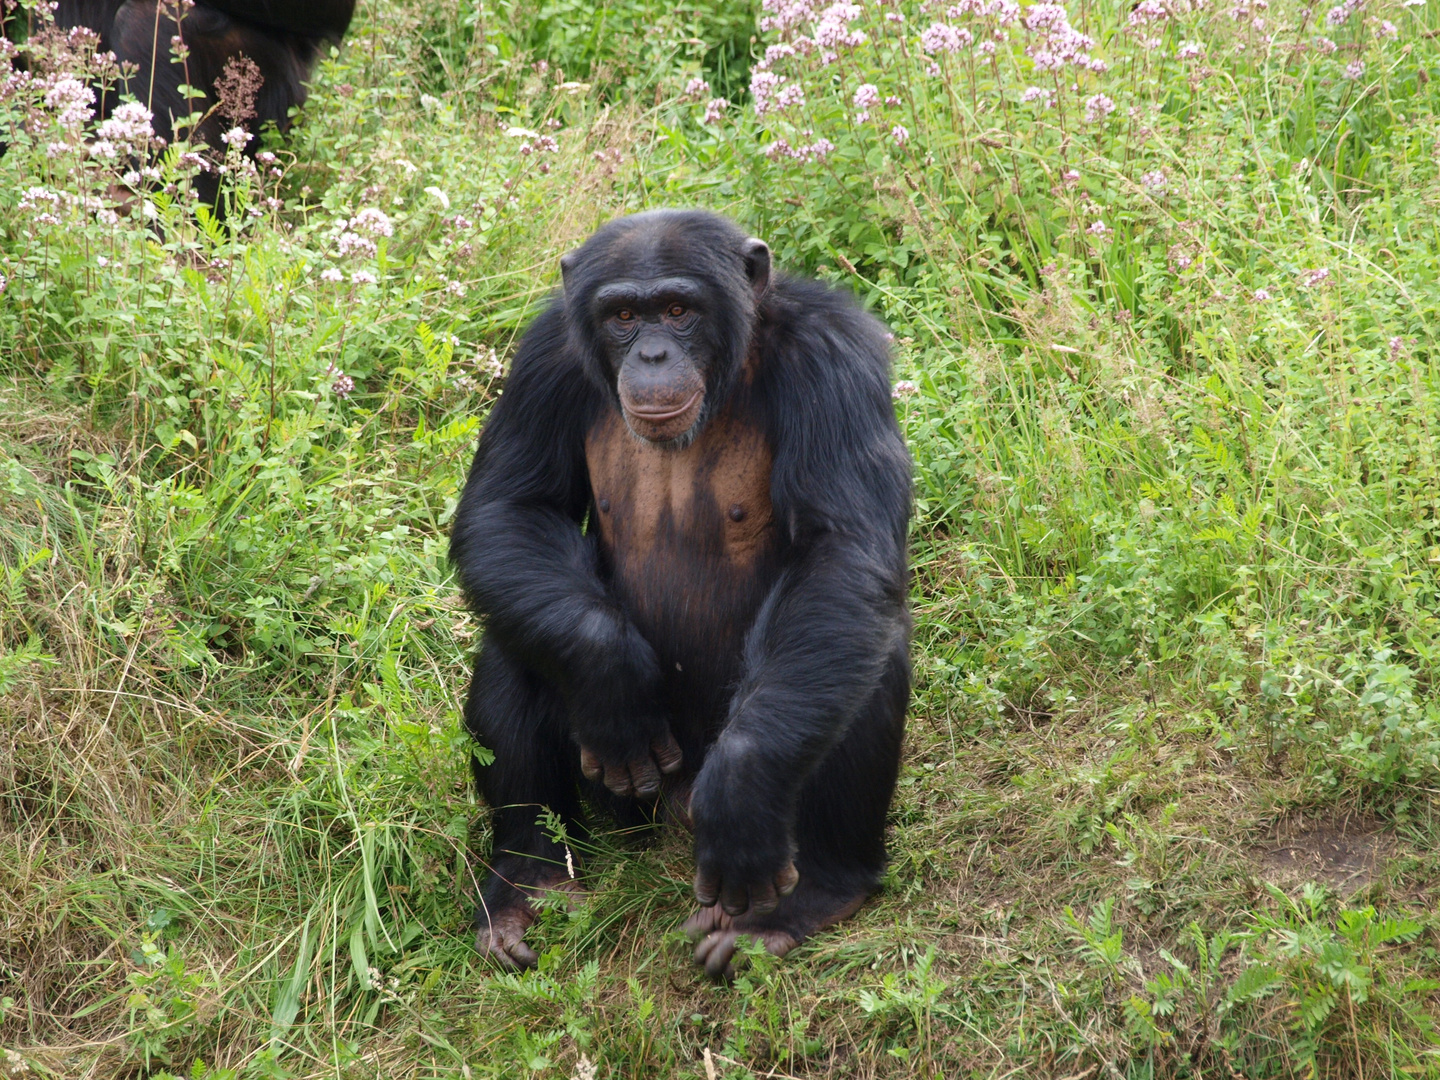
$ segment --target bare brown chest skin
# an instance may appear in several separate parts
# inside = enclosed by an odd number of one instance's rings
[[[592,525],[598,532],[602,560],[618,599],[660,657],[672,709],[691,734],[700,736],[723,720],[727,690],[738,679],[743,638],[778,571],[778,536],[770,499],[771,451],[760,428],[723,414],[710,421],[692,444],[681,450],[659,449],[631,435],[618,412],[609,408],[588,433],[585,444],[594,506]]]

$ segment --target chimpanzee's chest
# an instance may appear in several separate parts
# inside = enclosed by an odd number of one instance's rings
[[[710,696],[736,679],[744,633],[778,573],[778,535],[770,500],[771,452],[762,430],[722,414],[708,423],[693,443],[681,450],[660,449],[633,436],[616,410],[607,410],[587,435],[585,446],[593,499],[592,528],[598,532],[602,561],[618,597],[661,659],[673,690]]]

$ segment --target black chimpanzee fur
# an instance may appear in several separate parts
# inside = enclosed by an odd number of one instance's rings
[[[579,835],[583,800],[621,813],[661,799],[694,825],[699,911],[689,922],[699,961],[716,977],[729,970],[738,935],[758,937],[776,954],[852,912],[875,887],[884,864],[883,827],[896,776],[909,690],[906,540],[911,466],[893,412],[885,331],[848,296],[812,281],[769,275],[769,250],[721,218],[702,212],[655,211],[612,221],[563,261],[564,289],[528,329],[483,433],[455,519],[451,552],[467,597],[487,623],[465,710],[468,728],[495,759],[474,772],[494,816],[494,850],[477,915],[477,946],[505,966],[533,964],[536,954],[522,941],[538,893],[574,887],[562,852],[536,820],[549,807]],[[685,397],[703,380],[701,405]]]

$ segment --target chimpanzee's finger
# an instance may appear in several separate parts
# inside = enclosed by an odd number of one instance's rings
[[[707,935],[695,948],[695,961],[703,965],[710,978],[718,980],[729,980],[734,978],[735,972],[732,962],[737,944],[737,935],[733,932],[718,932]]]
[[[722,910],[727,914],[733,916],[738,916],[744,913],[749,906],[748,890],[743,884],[733,883],[727,879],[722,885],[720,901]]]
[[[588,747],[580,746],[580,765],[583,776],[592,781],[599,781],[603,773],[603,767],[598,757]]]
[[[694,883],[694,894],[697,901],[702,907],[710,907],[716,903],[720,886],[720,880],[718,874],[701,869],[697,871]]]
[[[765,915],[774,911],[778,906],[780,898],[774,885],[768,883],[751,889],[750,894],[750,911],[757,915]]]
[[[799,880],[799,873],[793,861],[785,866],[775,877],[774,881],[776,890],[781,897],[789,896],[797,887]]]
[[[651,748],[652,752],[661,772],[668,775],[675,772],[681,767],[683,760],[683,753],[681,748],[671,732],[667,729],[663,734],[655,737],[651,742]]]
[[[611,765],[607,763],[604,767],[604,783],[608,789],[618,796],[627,797],[633,795],[633,788],[628,770],[622,765]]]
[[[649,798],[655,796],[660,790],[661,778],[660,773],[652,759],[648,756],[629,763],[628,768],[635,794],[643,798]]]

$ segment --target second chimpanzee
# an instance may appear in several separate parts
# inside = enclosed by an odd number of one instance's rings
[[[221,115],[216,88],[228,63],[243,57],[252,62],[260,83],[252,87],[254,115],[243,118],[253,133],[268,121],[287,129],[289,108],[306,100],[306,81],[322,46],[340,41],[353,16],[355,0],[195,0],[192,7],[190,0],[59,0],[54,19],[61,28],[84,26],[101,35],[101,51],[110,50],[130,74],[101,103],[102,115],[111,111],[119,94],[131,94],[153,112],[153,130],[168,142],[173,138],[174,123],[195,111],[209,114],[191,138],[219,146],[219,134],[243,119]],[[186,101],[180,89],[185,84],[205,93],[204,99]],[[186,54],[178,55],[172,41],[178,36]]]
[[[847,296],[811,281],[773,275],[768,246],[707,212],[655,211],[613,221],[561,260],[563,291],[527,331],[483,434],[454,522],[451,552],[466,594],[487,623],[465,711],[469,729],[495,756],[476,776],[494,815],[494,850],[477,915],[479,949],[505,966],[534,964],[537,954],[522,940],[542,893],[574,888],[564,852],[536,819],[548,807],[575,833],[581,828],[581,799],[621,812],[663,801],[694,822],[698,911],[687,924],[699,960],[714,977],[730,970],[738,935],[758,937],[776,955],[856,910],[876,884],[884,863],[883,829],[897,771],[909,686],[906,542],[911,466],[893,414],[885,332]]]

